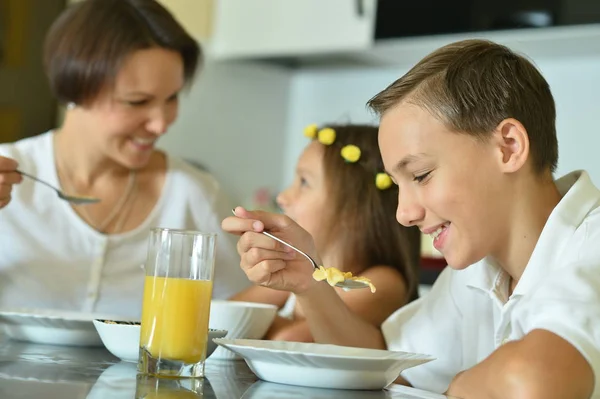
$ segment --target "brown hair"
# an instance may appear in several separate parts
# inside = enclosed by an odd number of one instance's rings
[[[404,101],[412,103],[428,111],[452,131],[471,135],[484,139],[506,118],[514,118],[520,121],[526,129],[529,137],[533,170],[540,175],[547,171],[554,172],[558,161],[558,146],[555,124],[556,113],[554,100],[547,82],[530,61],[506,47],[486,40],[464,40],[444,46],[425,57],[403,76],[370,100],[367,105],[380,115]]]
[[[378,144],[378,128],[374,126],[352,125],[329,125],[337,132],[334,144],[324,146],[323,165],[325,180],[328,191],[328,209],[332,210],[326,217],[326,226],[330,227],[325,233],[328,242],[333,242],[333,237],[344,250],[344,264],[354,264],[368,267],[378,265],[390,265],[401,273],[407,284],[407,301],[417,298],[418,277],[417,272],[420,256],[420,231],[415,227],[405,227],[399,224],[395,218],[398,201],[398,188],[395,184],[384,190],[378,189],[375,183],[376,174],[384,170]],[[360,159],[355,163],[347,163],[340,154],[341,148],[349,144],[356,145],[361,151]]]
[[[184,79],[189,83],[193,78],[198,65],[201,61],[201,50],[199,45],[163,6],[154,0],[86,0],[71,6],[61,14],[51,27],[47,35],[44,48],[44,61],[51,88],[59,101],[80,104],[94,99],[106,86],[114,83],[115,77],[125,58],[135,51],[149,48],[158,47],[176,51],[181,55],[184,66]]]

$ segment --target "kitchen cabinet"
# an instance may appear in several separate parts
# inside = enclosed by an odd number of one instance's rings
[[[251,58],[295,56],[363,50],[369,48],[373,42],[376,7],[376,0],[179,0],[160,0],[178,19],[193,36],[206,46],[210,58],[217,59]]]

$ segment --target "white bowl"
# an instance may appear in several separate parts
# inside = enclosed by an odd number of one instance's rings
[[[432,361],[434,358],[428,355],[404,352],[360,348],[323,344],[259,340],[233,339],[215,339],[216,343],[244,357],[250,369],[262,380],[276,383],[318,388],[365,390],[375,390],[382,389],[393,382],[403,370]],[[297,397],[288,392],[289,396],[280,395],[276,397]],[[311,395],[304,397],[316,397]]]
[[[278,309],[275,305],[247,302],[219,300],[212,300],[211,304],[210,319],[209,324],[212,328],[221,329],[228,331],[227,338],[232,339],[244,338],[247,339],[262,339],[271,325],[276,315]],[[239,358],[237,355],[223,348],[218,347],[210,359],[234,359]]]
[[[8,336],[14,339],[22,341],[54,345],[81,346],[102,346],[101,340],[92,323],[93,319],[111,319],[114,315],[52,309],[30,309],[21,308],[17,309],[7,309],[0,311],[0,332],[3,326]]]
[[[139,357],[140,324],[136,322],[113,322],[96,319],[93,323],[103,343],[110,353],[124,361],[129,362],[137,362]],[[224,338],[227,334],[226,330],[209,329],[206,357],[208,358],[215,350],[218,346],[213,342],[213,338]]]

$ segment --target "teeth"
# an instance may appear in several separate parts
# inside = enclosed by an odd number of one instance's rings
[[[444,224],[437,229],[437,230],[429,234],[434,238],[432,239],[437,239],[437,238],[447,226],[447,224]]]

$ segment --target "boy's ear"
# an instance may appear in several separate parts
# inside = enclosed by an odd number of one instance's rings
[[[501,170],[506,173],[512,173],[521,169],[526,163],[529,157],[530,146],[528,134],[522,123],[513,118],[507,118],[500,122],[494,132],[494,140],[498,149],[498,160]]]

